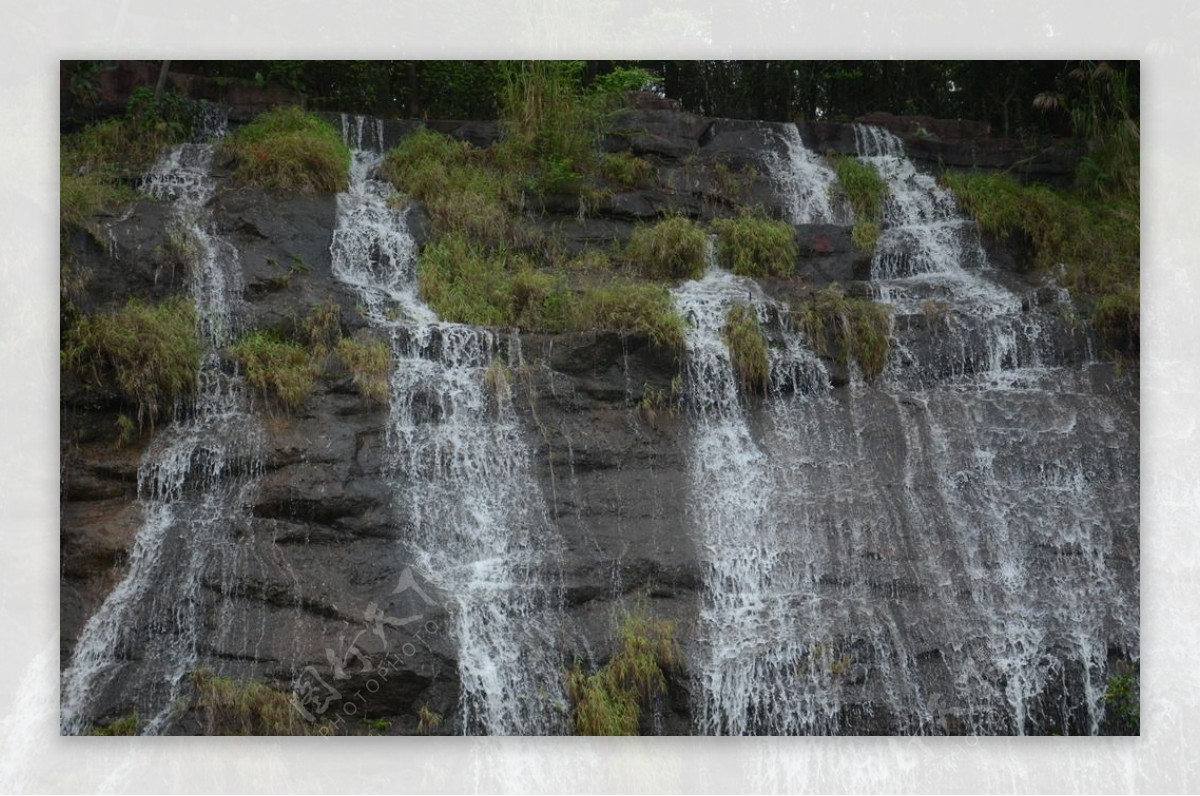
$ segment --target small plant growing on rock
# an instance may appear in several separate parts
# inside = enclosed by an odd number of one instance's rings
[[[195,306],[189,298],[179,296],[155,305],[148,305],[131,298],[120,311],[83,318],[65,333],[61,355],[63,368],[74,373],[96,388],[114,380],[122,396],[137,407],[138,424],[148,423],[152,426],[165,407],[194,391],[202,347],[196,331]]]
[[[644,158],[625,152],[607,154],[601,159],[598,169],[600,176],[609,181],[630,188],[646,184],[654,174],[654,166]]]
[[[247,382],[266,397],[275,399],[289,412],[300,407],[313,389],[317,370],[309,351],[301,344],[283,339],[272,332],[257,330],[244,335],[232,346],[232,353],[245,370]]]
[[[888,307],[866,299],[846,297],[838,285],[830,285],[793,308],[793,316],[818,353],[824,355],[836,350],[839,361],[845,362],[852,358],[857,363],[868,380],[872,380],[882,373],[890,348],[891,315]]]
[[[750,277],[775,276],[788,276],[794,272],[797,254],[795,231],[790,224],[770,218],[760,211],[753,211],[734,218],[724,218],[713,221],[713,227],[717,233],[717,255],[720,262],[736,274]]]
[[[630,238],[626,251],[627,256],[638,264],[645,275],[654,279],[699,279],[705,271],[707,238],[702,228],[694,222],[682,216],[675,216],[661,221],[651,226],[643,225],[636,228]]]
[[[642,703],[652,699],[666,690],[664,668],[674,665],[679,657],[679,649],[674,637],[674,625],[668,621],[651,619],[640,611],[625,616],[618,629],[619,648],[615,655],[595,673],[585,673],[577,662],[567,673],[567,691],[571,704],[572,721],[576,735],[637,735]]]
[[[655,344],[681,351],[685,345],[686,323],[676,310],[667,289],[661,284],[629,280],[612,280],[608,284],[588,289],[580,296],[576,309],[575,328],[586,329],[601,329],[626,333],[645,333]]]
[[[418,713],[418,718],[417,733],[421,735],[429,735],[443,723],[443,716],[439,713],[433,711],[426,705],[422,705]]]
[[[739,304],[732,307],[728,312],[724,329],[724,337],[729,349],[731,361],[743,390],[760,394],[765,392],[769,378],[769,367],[768,346],[753,308],[746,305]]]
[[[264,113],[223,141],[222,148],[236,159],[237,164],[232,177],[235,182],[283,193],[324,194],[345,190],[349,178],[350,152],[333,126],[319,117],[294,106],[282,106]]]
[[[367,403],[385,403],[390,395],[390,385],[389,378],[392,366],[391,349],[386,343],[376,340],[363,340],[352,338],[341,338],[334,348],[335,355],[351,373],[353,384]]]
[[[85,734],[92,736],[137,736],[139,718],[136,713],[132,713],[111,721],[106,725],[91,727]]]
[[[887,185],[874,166],[849,155],[839,155],[835,160],[836,183],[831,186],[831,190],[840,190],[849,202],[855,214],[858,218],[877,222],[882,219],[883,203],[888,193]]]
[[[281,735],[297,736],[330,734],[329,722],[311,722],[306,720],[293,702],[291,695],[261,682],[239,683],[228,677],[218,676],[208,669],[200,669],[192,674],[193,695],[189,706],[197,709],[205,718],[205,734],[223,736],[258,736]]]

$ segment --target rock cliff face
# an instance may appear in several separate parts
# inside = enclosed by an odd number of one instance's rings
[[[750,398],[746,416],[752,436],[764,450],[792,450],[772,477],[789,468],[811,494],[772,494],[778,510],[811,530],[785,533],[766,555],[794,555],[797,583],[815,583],[807,598],[829,605],[824,633],[793,666],[798,681],[820,664],[837,693],[819,730],[859,733],[922,732],[1096,732],[1097,674],[1089,668],[1137,656],[1137,407],[1129,380],[1090,360],[1087,337],[1055,290],[1028,281],[1019,254],[992,247],[993,278],[1025,302],[1054,382],[963,401],[954,380],[987,367],[970,353],[986,348],[983,329],[951,335],[935,308],[896,314],[892,357],[901,375],[890,387],[866,385],[832,350],[823,358],[832,386],[819,411],[785,421],[778,399]],[[460,685],[452,623],[455,595],[441,593],[411,555],[387,464],[389,407],[363,401],[346,377],[324,377],[299,409],[286,413],[260,400],[253,409],[263,431],[262,473],[240,527],[227,529],[231,553],[203,573],[194,599],[201,621],[196,664],[228,675],[306,690],[345,731],[361,731],[363,718],[387,718],[393,732],[459,732]],[[674,622],[683,655],[668,671],[668,688],[642,720],[644,732],[693,733],[705,696],[698,655],[710,554],[695,528],[695,417],[678,394],[685,355],[656,346],[642,336],[596,331],[554,335],[497,330],[539,495],[560,545],[539,577],[560,605],[561,629],[551,654],[562,665],[599,666],[617,649],[616,617],[634,606]],[[574,197],[548,197],[527,212],[572,248],[627,238],[636,224],[670,211],[707,219],[756,203],[778,218],[788,214],[772,171],[784,153],[783,125],[706,119],[675,111],[626,111],[614,120],[605,148],[644,155],[657,167],[652,186],[611,193],[583,213]],[[65,376],[62,397],[62,665],[67,667],[82,628],[126,572],[145,508],[137,500],[137,468],[157,432],[118,445],[118,398],[85,393]],[[211,206],[213,229],[237,249],[245,287],[235,308],[238,327],[292,331],[313,308],[335,301],[344,335],[368,328],[359,297],[332,273],[330,246],[337,218],[336,197],[290,198],[219,187]],[[85,283],[76,303],[85,312],[182,291],[188,274],[173,257],[165,203],[143,198],[121,217],[98,219],[97,234],[76,233],[66,244]],[[878,295],[869,256],[852,248],[848,225],[796,224],[800,253],[793,278],[760,280],[766,294],[782,300],[810,287],[838,281],[851,294]],[[1019,616],[1053,600],[1068,601],[1089,639],[1107,639],[1107,648],[1075,655],[1068,626],[1052,625],[1063,640],[997,649],[996,657],[1053,657],[1042,682],[1021,684],[1021,661],[997,663],[998,674],[964,670],[962,646],[995,644],[992,634],[1035,632]],[[1010,165],[1019,153],[970,127],[873,120],[904,135],[913,157],[957,167]],[[117,675],[89,709],[92,722],[154,710]],[[810,150],[855,151],[849,126],[810,123],[800,129]],[[1063,569],[1083,557],[1107,589],[1069,596],[1058,590],[1082,581]],[[496,139],[494,124],[440,122],[429,125],[480,145]],[[1034,491],[1087,490],[1086,516],[1066,516],[1073,504],[1041,500]],[[1029,174],[1066,174],[1070,162],[1044,159],[1024,164]],[[429,236],[419,206],[408,217],[418,246]],[[384,144],[392,145],[415,125],[386,122]],[[195,716],[173,718],[166,732],[198,732]],[[1044,536],[1041,512],[1071,532]],[[150,654],[133,646],[117,655],[123,663]],[[1005,539],[971,535],[970,527],[1007,533]],[[976,450],[959,449],[958,432],[971,436]],[[974,688],[980,704],[964,706],[961,695]],[[998,708],[1016,704],[1021,725]],[[1005,557],[1006,545],[1021,546],[1018,561]],[[219,186],[229,164],[214,165]]]

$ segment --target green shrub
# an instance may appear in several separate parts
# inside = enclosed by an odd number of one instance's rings
[[[723,332],[726,343],[729,349],[731,361],[743,390],[762,394],[766,389],[769,377],[769,367],[768,346],[753,308],[741,304],[731,307],[727,315]]]
[[[302,736],[326,734],[332,732],[327,721],[311,722],[306,720],[297,708],[289,694],[260,682],[239,683],[230,678],[215,675],[210,670],[202,669],[192,673],[193,694],[191,706],[202,712],[206,718],[204,734],[218,736]]]
[[[667,682],[662,668],[674,665],[679,657],[673,624],[664,620],[652,620],[639,612],[625,617],[618,630],[619,648],[616,654],[595,673],[585,673],[578,664],[567,672],[566,682],[574,730],[577,735],[637,735],[642,703],[665,691]]]
[[[702,277],[706,268],[706,250],[707,240],[704,230],[697,224],[682,215],[665,219],[651,226],[641,225],[633,230],[626,252],[627,256],[637,263],[645,275],[658,279],[694,279]]]
[[[65,334],[61,355],[63,369],[76,373],[86,382],[100,388],[111,378],[125,399],[136,406],[139,426],[146,422],[153,424],[166,406],[194,391],[202,348],[196,329],[195,307],[189,298],[179,296],[152,306],[131,298],[121,311],[83,318]]]
[[[161,147],[169,142],[164,138],[140,131],[123,118],[114,118],[88,127],[60,141],[60,227],[85,228],[92,217],[133,200],[136,194],[121,178],[142,173],[150,166]]]
[[[310,352],[301,344],[283,339],[270,331],[254,330],[241,337],[232,347],[231,352],[244,369],[247,382],[265,396],[274,398],[287,410],[293,410],[301,406],[313,389],[317,370]]]
[[[534,330],[550,332],[560,332],[568,330],[572,326],[575,310],[575,300],[573,294],[567,289],[564,281],[561,277],[525,268],[514,275],[510,283],[512,317],[510,324],[526,330]]]
[[[878,223],[882,218],[883,203],[888,193],[887,185],[874,166],[849,155],[840,155],[835,160],[835,169],[838,181],[830,189],[842,191],[858,219]]]
[[[826,355],[834,350],[839,361],[846,362],[851,358],[858,364],[867,380],[874,380],[884,369],[890,348],[890,311],[887,306],[865,299],[846,297],[837,285],[830,285],[794,308],[793,316],[801,329],[810,339],[819,354]]]
[[[386,402],[390,394],[389,378],[392,366],[391,351],[388,345],[381,341],[368,341],[351,338],[342,338],[336,345],[334,351],[336,356],[351,373],[354,386],[367,402],[381,403]]]
[[[967,213],[987,232],[1002,238],[1017,236],[1031,245],[1035,267],[1057,270],[1062,263],[1061,281],[1081,303],[1084,313],[1093,319],[1102,341],[1111,348],[1137,355],[1140,326],[1140,305],[1138,299],[1140,276],[1140,232],[1139,209],[1136,198],[1098,198],[1087,193],[1056,191],[1040,184],[1023,184],[1008,175],[947,172],[941,180],[956,196]]]
[[[237,183],[264,188],[279,192],[296,192],[310,194],[334,193],[347,188],[351,155],[337,130],[328,122],[295,106],[281,106],[262,114],[224,141],[222,146],[236,158],[237,163],[232,178]]]
[[[586,289],[579,298],[574,329],[603,329],[621,332],[646,334],[655,344],[682,351],[685,343],[686,323],[676,310],[667,289],[659,284],[627,280],[614,280],[605,285]]]
[[[750,277],[775,276],[790,276],[795,270],[797,254],[794,228],[788,223],[771,219],[760,213],[748,213],[735,218],[719,219],[713,222],[717,235],[717,255],[722,264],[736,274]]]

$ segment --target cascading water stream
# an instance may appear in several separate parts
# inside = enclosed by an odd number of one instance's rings
[[[729,274],[713,265],[710,246],[710,267],[703,279],[685,283],[673,291],[676,307],[688,322],[685,389],[694,425],[687,464],[692,496],[690,506],[703,566],[704,594],[697,636],[694,706],[698,732],[709,734],[785,734],[834,732],[839,710],[838,691],[832,673],[834,650],[821,642],[833,633],[816,605],[812,571],[790,553],[791,545],[775,511],[770,451],[757,443],[739,390],[723,332],[730,307],[748,302],[761,321],[767,308],[755,282]],[[820,391],[828,388],[828,378],[820,364],[799,341],[773,357],[772,380],[798,390]]]
[[[871,281],[881,299],[892,306],[896,315],[940,328],[936,356],[921,355],[903,350],[890,362],[889,377],[915,387],[953,375],[969,379],[975,374],[985,373],[992,379],[1018,380],[1055,359],[1053,340],[1043,333],[1054,321],[1044,312],[1025,312],[1022,296],[999,284],[981,243],[977,226],[960,212],[953,196],[930,175],[919,172],[906,156],[901,139],[883,128],[857,124],[853,126],[859,158],[875,167],[888,187],[881,233],[872,258]],[[1058,291],[1056,306],[1067,300],[1065,291]]]
[[[1056,345],[1047,313],[992,279],[976,233],[945,193],[907,161],[896,140],[864,127],[859,138],[888,181],[892,193],[874,279],[899,316],[920,311],[921,299],[936,296],[947,305],[962,357],[957,368],[928,361],[946,357],[946,347],[913,345],[895,350],[877,388],[852,380],[847,389],[830,391],[827,378],[804,389],[791,368],[812,358],[804,339],[785,330],[773,336],[772,393],[757,412],[738,398],[721,330],[727,309],[734,302],[763,303],[752,284],[715,270],[675,291],[677,305],[690,321],[688,379],[695,429],[689,460],[694,520],[706,574],[696,662],[698,731],[740,733],[852,732],[953,733],[1098,732],[1110,655],[1137,659],[1137,584],[1119,576],[1115,558],[1137,554],[1120,531],[1137,526],[1137,430],[1126,405],[1094,387],[1089,365],[1044,364],[1040,354]]]
[[[780,197],[784,202],[791,224],[853,224],[853,214],[847,202],[829,189],[836,183],[836,175],[820,156],[805,147],[795,125],[787,125],[782,135],[787,160],[772,151],[766,157],[770,175]]]
[[[210,173],[214,147],[204,143],[178,145],[162,158],[145,180],[143,191],[150,197],[172,202],[175,228],[195,253],[189,281],[204,349],[193,404],[153,439],[138,471],[138,501],[143,517],[124,576],[82,630],[62,679],[61,728],[64,734],[80,734],[104,707],[108,690],[119,691],[146,722],[141,731],[153,735],[166,727],[187,675],[194,667],[203,646],[228,633],[248,633],[248,628],[231,628],[212,615],[210,592],[223,593],[242,554],[241,540],[250,522],[248,507],[262,471],[262,430],[247,409],[240,380],[223,372],[217,350],[231,341],[233,303],[240,297],[240,271],[236,250],[213,233],[207,205],[216,187]]]
[[[489,330],[441,321],[416,295],[415,246],[389,186],[371,175],[382,159],[382,123],[343,117],[343,132],[354,153],[350,189],[338,197],[338,220],[331,249],[335,276],[359,292],[370,324],[389,337],[394,359],[387,438],[391,473],[396,489],[394,507],[417,570],[446,596],[459,652],[460,729],[463,733],[544,734],[562,732],[565,703],[555,645],[560,594],[545,583],[556,543],[539,489],[531,473],[528,449],[512,404],[509,371],[500,358],[496,336]],[[519,349],[509,359],[519,360]]]

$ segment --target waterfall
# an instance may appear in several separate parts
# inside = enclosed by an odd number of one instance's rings
[[[193,405],[177,412],[177,419],[153,438],[138,470],[138,504],[143,518],[124,575],[80,633],[71,660],[62,677],[61,728],[64,734],[80,734],[118,694],[136,707],[145,733],[154,734],[166,728],[188,673],[194,668],[203,647],[221,634],[248,633],[248,628],[233,628],[213,617],[213,592],[223,595],[244,554],[242,540],[250,526],[249,506],[262,472],[262,431],[248,411],[240,380],[223,372],[217,350],[231,342],[234,303],[242,292],[237,251],[213,232],[207,205],[216,187],[211,172],[213,145],[189,143],[174,147],[156,165],[143,184],[145,195],[173,203],[173,224],[195,250],[189,284],[204,348]]]
[[[878,167],[890,190],[871,283],[896,313],[893,352],[877,386],[853,378],[846,389],[832,390],[802,335],[772,328],[772,390],[762,399],[739,396],[721,328],[730,305],[749,302],[764,322],[773,316],[754,284],[716,269],[674,291],[676,305],[689,321],[686,392],[690,407],[690,515],[704,569],[703,592],[693,663],[695,728],[702,733],[1097,733],[1104,714],[1103,696],[1111,655],[1138,658],[1138,584],[1117,561],[1136,554],[1138,455],[1136,411],[1096,381],[1096,365],[1051,356],[1066,335],[1056,316],[1069,299],[1058,291],[1044,307],[1009,287],[987,261],[976,230],[942,189],[908,162],[898,139],[879,129],[857,127],[861,155]],[[923,304],[934,297],[944,309],[941,329],[929,326]]]
[[[786,125],[782,135],[787,160],[775,152],[767,153],[766,159],[771,179],[787,210],[789,220],[794,224],[853,224],[853,214],[845,199],[835,195],[830,189],[836,182],[836,175],[818,154],[806,148],[795,125]]]
[[[407,229],[405,211],[394,209],[391,187],[371,175],[382,160],[381,124],[344,116],[343,131],[355,154],[349,190],[338,197],[338,218],[332,246],[334,275],[360,295],[370,324],[389,337],[394,358],[387,437],[396,516],[417,570],[447,597],[459,653],[460,729],[463,733],[546,734],[564,730],[565,702],[557,643],[560,593],[545,583],[557,541],[545,512],[544,501],[532,474],[528,447],[512,403],[512,373],[503,361],[497,336],[488,330],[443,321],[416,295],[415,246]],[[508,360],[514,368],[521,364],[514,337]]]

